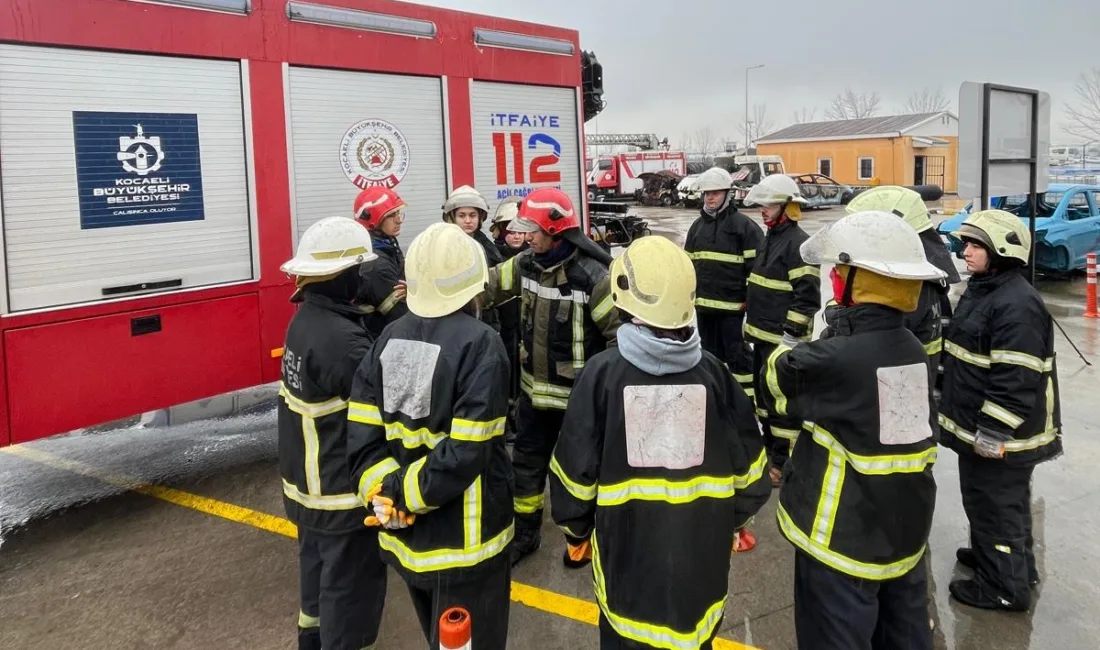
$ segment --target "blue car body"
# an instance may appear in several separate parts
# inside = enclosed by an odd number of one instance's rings
[[[1063,272],[1085,268],[1087,253],[1100,251],[1100,185],[1050,184],[1046,193],[1038,197],[1038,213],[1035,221],[1036,247],[1036,269]],[[962,258],[963,242],[953,235],[974,207],[972,202],[958,213],[940,223],[936,231],[943,236],[949,249],[958,257]],[[1008,211],[1019,216],[1026,225],[1030,220],[1028,200],[1026,196],[995,197],[991,202],[991,207]]]

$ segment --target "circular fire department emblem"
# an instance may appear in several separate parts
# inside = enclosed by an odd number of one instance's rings
[[[345,133],[342,139],[340,150],[341,165],[345,174],[352,183],[362,189],[374,186],[382,186],[393,189],[402,180],[408,171],[409,159],[409,148],[406,139],[398,129],[388,122],[377,119],[367,119],[352,125]]]

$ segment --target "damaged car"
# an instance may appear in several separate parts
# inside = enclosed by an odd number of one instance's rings
[[[798,185],[802,195],[807,201],[806,207],[814,209],[830,206],[847,205],[854,195],[854,190],[849,186],[838,182],[827,176],[817,173],[808,174],[788,174]]]

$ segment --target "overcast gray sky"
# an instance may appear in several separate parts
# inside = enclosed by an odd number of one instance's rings
[[[684,132],[710,125],[719,135],[740,138],[739,125],[744,123],[744,67],[764,63],[766,68],[750,71],[750,104],[766,104],[771,121],[778,127],[790,125],[794,111],[816,107],[819,121],[833,96],[848,85],[859,92],[878,92],[882,100],[878,115],[896,114],[912,92],[940,88],[956,108],[962,81],[987,81],[1042,89],[1052,94],[1052,140],[1069,144],[1082,140],[1061,133],[1063,105],[1072,98],[1077,75],[1100,62],[1100,0],[862,0],[736,0],[419,0],[426,4],[577,29],[584,49],[594,51],[604,67],[606,110],[587,127],[602,132],[652,132],[676,142]]]

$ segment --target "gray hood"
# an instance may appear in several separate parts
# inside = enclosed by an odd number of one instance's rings
[[[659,376],[685,372],[695,367],[701,360],[702,349],[698,330],[694,328],[690,338],[683,342],[658,337],[650,328],[631,323],[623,323],[616,332],[619,351],[626,360],[648,374]]]

